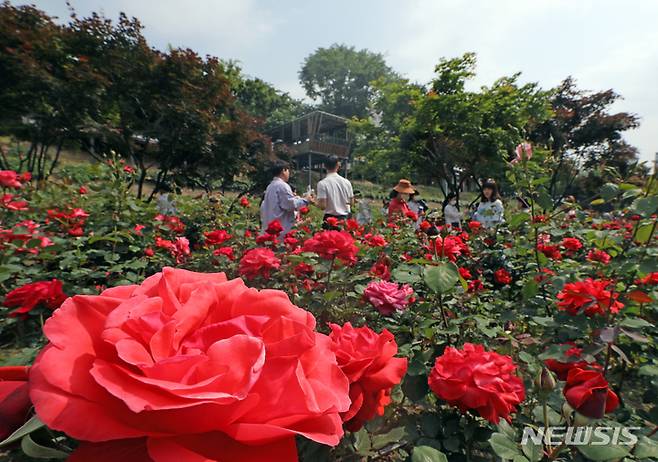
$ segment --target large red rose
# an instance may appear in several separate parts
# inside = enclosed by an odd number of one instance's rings
[[[348,232],[330,230],[316,233],[313,237],[304,242],[303,251],[308,252],[313,252],[319,255],[322,259],[332,260],[336,258],[347,264],[352,264],[356,262],[356,255],[359,249],[355,244],[352,236]]]
[[[405,284],[400,286],[396,283],[383,280],[379,281],[371,281],[366,288],[363,294],[365,299],[369,301],[382,315],[389,315],[398,310],[404,310],[411,301],[413,290],[409,285]]]
[[[16,309],[9,313],[10,317],[20,316],[24,317],[39,305],[53,310],[59,307],[67,297],[62,288],[62,281],[55,279],[49,281],[42,281],[26,284],[11,291],[7,294],[3,302],[3,306]]]
[[[525,398],[525,390],[522,380],[514,374],[516,367],[510,357],[493,352],[485,351],[482,345],[465,343],[463,349],[459,350],[453,347],[447,347],[442,356],[438,357],[432,370],[428,381],[431,389],[438,397],[457,407],[463,412],[469,409],[475,410],[484,418],[492,423],[497,424],[501,418],[509,420],[510,415]]]
[[[29,368],[24,366],[9,366],[5,367],[0,367],[0,441],[2,441],[27,421],[29,416],[32,405],[29,398],[28,387],[28,372]]]
[[[563,290],[557,294],[557,298],[560,300],[557,305],[560,310],[565,311],[571,315],[575,315],[581,312],[590,318],[596,314],[603,315],[609,311],[616,314],[625,305],[617,300],[618,294],[611,291],[607,288],[611,285],[611,281],[601,280],[595,280],[589,277],[583,281],[565,284]]]
[[[296,461],[295,436],[299,434],[323,444],[336,445],[342,435],[340,413],[349,410],[348,380],[338,367],[330,338],[315,331],[315,320],[310,313],[293,305],[282,291],[248,289],[241,279],[228,280],[223,273],[207,274],[167,268],[138,285],[122,286],[106,290],[100,296],[78,296],[68,299],[46,323],[44,331],[50,342],[38,356],[30,374],[30,396],[40,419],[49,426],[83,442],[71,460],[103,462],[126,460],[138,462],[171,462]]]
[[[265,279],[269,279],[271,272],[278,269],[281,263],[280,259],[276,256],[272,250],[267,248],[255,248],[249,250],[244,254],[239,263],[239,273],[247,279],[252,280],[259,276],[263,277]]]
[[[601,418],[607,413],[611,412],[619,406],[619,399],[613,391],[609,389],[608,383],[599,371],[585,370],[578,368],[573,368],[569,371],[563,391],[565,397],[567,401],[576,411],[585,416],[592,418]]]
[[[390,394],[392,387],[400,383],[407,369],[407,359],[394,357],[397,353],[397,345],[393,335],[385,328],[380,335],[367,327],[354,328],[349,322],[342,326],[330,324],[331,332],[330,337],[334,345],[334,349],[339,366],[348,378],[350,383],[350,398],[352,402],[349,410],[342,415],[345,426],[349,431],[358,431],[369,420],[378,415],[383,415],[385,406],[391,403]]]

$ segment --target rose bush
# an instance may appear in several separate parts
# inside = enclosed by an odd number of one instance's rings
[[[427,456],[459,462],[506,460],[598,460],[593,449],[540,444],[531,452],[519,441],[525,427],[589,422],[638,427],[638,444],[601,448],[606,458],[613,451],[627,462],[650,460],[658,423],[657,389],[658,247],[656,237],[656,181],[609,183],[592,204],[549,200],[551,154],[539,148],[507,168],[507,181],[530,207],[515,210],[514,201],[504,198],[506,222],[494,230],[465,219],[462,230],[444,226],[429,213],[417,231],[407,216],[389,223],[376,213],[371,224],[337,219],[334,231],[320,231],[321,212],[311,206],[285,237],[260,231],[256,198],[228,195],[175,195],[177,213],[160,214],[154,205],[136,199],[130,188],[133,177],[120,162],[89,167],[68,167],[37,191],[35,181],[16,173],[20,188],[7,187],[0,213],[0,261],[2,365],[30,365],[45,342],[41,327],[52,341],[38,359],[33,374],[35,409],[51,429],[31,418],[18,438],[0,445],[0,455],[20,459],[36,444],[53,456],[85,461],[122,454],[143,461],[172,457],[184,461],[261,457],[264,451],[316,462],[363,459],[406,462]],[[189,364],[209,361],[220,348],[242,346],[235,338],[246,335],[243,353],[231,356],[231,367],[244,368],[253,363],[253,342],[273,347],[253,330],[265,323],[288,322],[289,316],[266,311],[255,322],[224,320],[249,335],[203,328],[166,335],[171,325],[195,325],[207,307],[223,306],[208,287],[238,287],[224,299],[237,300],[258,292],[261,302],[238,304],[241,310],[294,304],[318,321],[315,327],[276,330],[277,347],[299,346],[287,358],[298,363],[294,381],[319,372],[309,365],[302,347],[313,336],[323,355],[312,364],[330,364],[345,380],[322,379],[333,394],[342,388],[345,400],[332,411],[314,404],[316,386],[291,387],[292,374],[281,373],[265,387],[267,353],[259,376],[251,367],[252,385],[209,378],[227,364],[222,358],[208,366]],[[62,293],[75,296],[56,309],[63,296],[40,298],[41,291],[20,288],[57,280]],[[291,417],[287,396],[301,399],[304,411]],[[252,411],[246,408],[262,385],[269,393]],[[117,320],[129,303],[135,315],[153,309],[136,320]],[[244,423],[267,427],[267,433],[233,430]],[[195,275],[196,284],[172,274],[184,269]],[[12,429],[34,414],[31,408],[7,427]],[[276,295],[245,288],[237,277]],[[173,289],[160,295],[154,281]],[[237,405],[242,410],[224,418]],[[12,311],[28,306],[18,317]]]

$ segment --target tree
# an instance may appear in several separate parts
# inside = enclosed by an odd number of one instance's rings
[[[308,96],[314,100],[320,99],[320,108],[328,112],[347,117],[365,117],[368,113],[368,109],[373,93],[372,82],[378,79],[394,79],[398,77],[385,62],[383,55],[365,49],[357,51],[354,47],[335,44],[328,48],[319,48],[305,59],[299,74],[300,81]]]
[[[549,146],[558,165],[553,174],[549,187],[551,196],[558,202],[567,195],[575,192],[574,185],[582,169],[591,170],[603,165],[614,167],[621,175],[629,174],[638,161],[637,150],[623,141],[623,132],[635,128],[640,124],[636,115],[625,112],[610,113],[611,106],[622,97],[611,89],[595,92],[587,91],[577,88],[575,80],[569,76],[556,88],[552,90],[550,100],[553,116],[538,126],[530,135],[533,141]]]
[[[475,75],[476,56],[468,53],[458,58],[441,60],[435,70],[436,74],[428,89],[407,82],[378,85],[378,98],[373,106],[380,111],[379,116],[381,126],[391,137],[397,140],[400,151],[396,155],[407,160],[414,166],[418,180],[436,181],[445,194],[449,191],[459,192],[468,179],[479,181],[481,176],[502,176],[502,171],[514,148],[523,139],[526,132],[549,116],[547,95],[535,84],[520,85],[518,81],[519,75],[498,79],[491,87],[483,87],[478,91],[468,91],[465,83]]]

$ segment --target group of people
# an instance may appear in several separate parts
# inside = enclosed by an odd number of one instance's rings
[[[296,195],[289,184],[290,174],[290,165],[278,160],[272,167],[273,178],[266,190],[260,209],[261,225],[264,231],[272,221],[278,220],[283,229],[282,234],[287,234],[293,227],[299,210],[312,204],[317,206],[324,211],[323,229],[337,229],[335,225],[336,220],[344,220],[352,217],[352,211],[356,203],[354,191],[351,182],[339,174],[341,164],[339,158],[331,157],[325,162],[326,177],[317,183],[317,196],[310,190],[303,196]],[[390,222],[402,216],[417,216],[417,228],[428,211],[428,205],[418,197],[419,193],[409,180],[401,179],[390,193],[390,200],[386,205],[386,213]],[[470,218],[479,222],[486,228],[494,228],[504,221],[504,210],[496,182],[490,179],[484,182],[479,202]],[[446,197],[442,207],[444,223],[460,229],[465,215],[460,211],[456,193],[450,192]],[[359,209],[359,218],[368,219],[370,212],[365,205]]]

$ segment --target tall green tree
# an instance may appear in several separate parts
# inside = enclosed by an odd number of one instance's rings
[[[552,176],[549,189],[553,198],[558,201],[567,195],[582,192],[575,185],[579,178],[583,178],[582,171],[598,170],[602,167],[613,168],[619,175],[629,175],[638,164],[638,150],[623,140],[623,133],[640,125],[636,114],[612,111],[612,105],[622,97],[612,89],[592,92],[578,88],[576,82],[572,77],[568,77],[559,86],[552,90],[550,100],[553,116],[538,126],[530,135],[534,141],[549,146],[558,165]],[[584,188],[598,191],[599,186],[607,179],[599,175],[598,185],[590,177],[583,182],[594,186]]]
[[[328,112],[348,117],[365,117],[368,113],[369,104],[374,90],[371,82],[380,79],[396,79],[396,75],[386,63],[382,54],[372,52],[366,49],[360,50],[344,45],[335,44],[327,48],[319,48],[305,59],[299,74],[299,79],[309,98],[319,101],[319,107]]]

